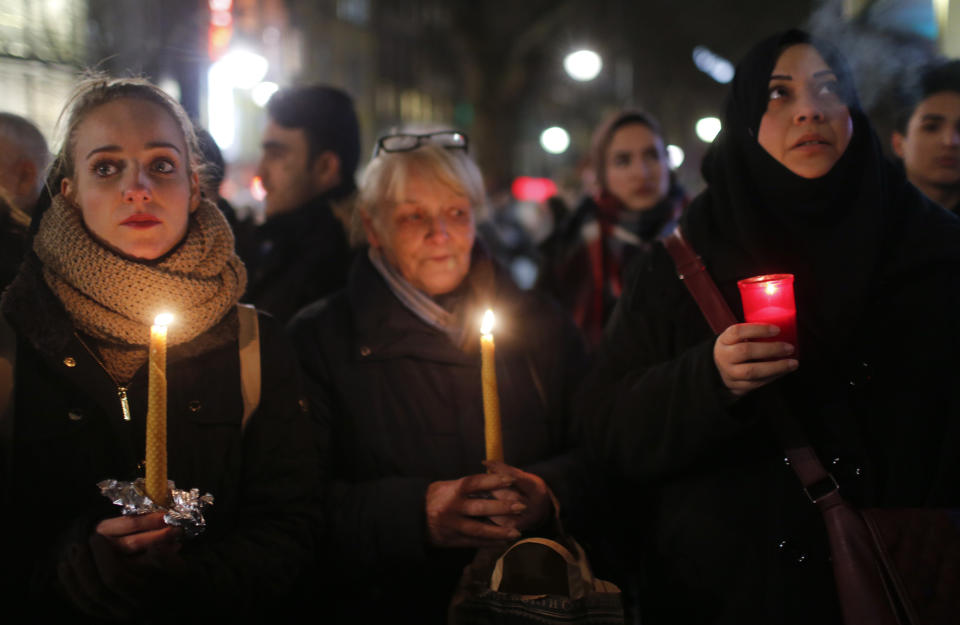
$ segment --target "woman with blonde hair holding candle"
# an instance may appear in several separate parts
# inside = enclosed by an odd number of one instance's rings
[[[85,615],[91,619],[151,621],[220,617],[253,618],[263,603],[283,598],[312,555],[312,532],[308,504],[315,489],[316,457],[306,441],[295,359],[275,322],[259,317],[259,405],[245,408],[240,379],[238,302],[247,281],[228,226],[218,209],[199,194],[202,166],[192,125],[177,102],[146,80],[93,77],[78,85],[64,113],[64,141],[48,183],[53,201],[35,216],[31,253],[2,299],[2,328],[14,343],[4,342],[4,359],[13,360],[13,397],[3,408],[3,603],[8,614],[21,610],[39,622],[61,622]],[[166,338],[165,395],[155,403],[166,423],[166,434],[153,438],[161,448],[145,452],[148,464],[158,457],[179,489],[213,494],[205,532],[189,540],[159,512],[126,516],[98,491],[98,482],[111,479],[132,481],[143,474],[148,387],[147,348],[156,314],[172,313]],[[163,490],[150,496],[162,502]]]
[[[794,29],[762,41],[740,63],[727,104],[724,126],[702,164],[708,188],[692,202],[681,222],[682,231],[736,316],[743,319],[737,281],[764,274],[793,274],[798,344],[784,341],[777,325],[741,322],[714,334],[662,244],[641,259],[608,328],[597,366],[591,373],[581,400],[588,446],[613,475],[631,480],[639,542],[625,557],[641,574],[640,608],[644,623],[839,623],[841,618],[824,523],[784,456],[784,449],[802,443],[767,399],[778,399],[795,417],[799,429],[854,506],[933,507],[960,505],[960,480],[956,350],[960,344],[960,222],[924,199],[886,159],[862,109],[844,60],[832,46]],[[685,268],[687,280],[700,263]]]
[[[359,210],[369,247],[354,263],[345,291],[301,311],[290,324],[314,408],[330,432],[331,484],[325,508],[329,517],[332,568],[338,572],[331,591],[335,622],[391,622],[400,614],[415,614],[419,623],[442,623],[458,578],[477,547],[503,544],[547,522],[553,510],[548,488],[564,503],[570,501],[573,431],[566,405],[583,365],[583,349],[575,329],[560,310],[538,295],[522,292],[491,260],[475,237],[475,221],[485,199],[480,173],[467,152],[467,136],[452,131],[419,135],[405,134],[382,136],[360,186]],[[485,347],[481,356],[481,320],[487,307],[495,312],[495,326],[484,330]],[[494,411],[488,390],[497,388],[500,411]],[[501,451],[506,461],[483,464]],[[495,442],[502,431],[502,448]]]

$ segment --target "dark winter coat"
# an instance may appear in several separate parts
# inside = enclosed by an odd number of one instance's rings
[[[332,535],[328,565],[337,578],[331,587],[338,622],[445,622],[445,610],[464,566],[474,556],[471,549],[436,549],[427,543],[425,496],[429,483],[483,472],[484,437],[479,353],[475,345],[466,352],[455,346],[447,335],[426,324],[401,304],[364,254],[355,261],[346,290],[299,313],[290,326],[306,377],[311,401],[329,435],[332,483],[326,505]],[[583,349],[574,327],[556,307],[535,294],[519,291],[506,276],[497,274],[494,307],[497,313],[496,360],[506,462],[542,476],[564,505],[576,497],[576,486],[568,479],[578,459],[570,451],[576,436],[567,405],[583,367]],[[479,272],[475,259],[468,281]]]
[[[326,196],[320,196],[298,208],[272,218],[251,233],[244,233],[237,237],[240,254],[248,270],[249,281],[245,299],[285,323],[300,309],[343,288],[352,256],[343,225],[333,212],[330,201]]]
[[[259,622],[258,610],[267,610],[281,621],[277,607],[312,560],[318,521],[311,500],[317,491],[317,460],[304,432],[309,426],[299,401],[301,396],[295,357],[276,322],[264,314],[259,315],[262,394],[259,406],[241,432],[242,405],[236,315],[234,311],[200,337],[168,350],[168,476],[181,489],[195,488],[216,498],[207,515],[208,529],[198,538],[184,542],[179,556],[156,579],[156,610],[175,609],[188,622],[209,610],[220,620]],[[9,471],[3,487],[2,603],[7,616],[22,610],[37,622],[85,622],[67,602],[57,579],[57,563],[77,552],[99,520],[119,515],[120,510],[101,495],[96,483],[109,477],[129,481],[143,474],[147,380],[145,365],[128,384],[132,420],[123,421],[116,385],[89,351],[81,344],[61,304],[44,283],[35,264],[33,271],[23,271],[5,295],[2,313],[17,333],[16,387],[14,422],[3,424],[7,435],[1,457]],[[121,568],[116,574],[132,579],[135,573]]]
[[[26,249],[26,240],[27,232],[25,228],[13,223],[9,216],[0,213],[0,293],[12,281],[19,267]]]

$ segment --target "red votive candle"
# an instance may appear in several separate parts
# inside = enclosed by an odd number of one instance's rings
[[[775,337],[760,340],[787,342],[798,349],[796,318],[796,309],[793,286],[794,278],[793,274],[772,274],[752,277],[738,281],[743,307],[745,321],[751,323],[764,323],[779,326],[780,334]]]

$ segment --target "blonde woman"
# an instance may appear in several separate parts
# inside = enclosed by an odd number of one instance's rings
[[[414,614],[420,623],[445,623],[446,608],[459,577],[477,547],[501,545],[539,527],[553,515],[550,489],[566,504],[571,498],[568,476],[572,461],[573,427],[565,408],[583,365],[583,349],[576,332],[558,308],[536,295],[523,292],[493,263],[476,240],[475,221],[485,199],[480,173],[468,154],[466,135],[454,131],[419,135],[392,135],[381,138],[361,185],[359,205],[369,247],[354,263],[346,290],[301,312],[292,322],[292,330],[318,416],[330,434],[332,484],[326,501],[333,569],[337,570],[332,603],[338,622],[390,622],[399,614]],[[502,414],[504,452],[507,463],[484,464],[484,430],[479,349],[480,319],[486,307],[496,310],[496,364]]]
[[[144,80],[93,78],[79,84],[64,114],[66,136],[49,180],[53,201],[41,214],[28,258],[2,299],[3,327],[15,340],[13,399],[7,404],[3,424],[3,594],[5,609],[40,622],[198,618],[202,615],[252,620],[265,603],[284,597],[313,554],[307,507],[317,462],[305,439],[295,361],[277,326],[264,316],[259,319],[262,390],[259,405],[245,424],[240,382],[237,303],[247,281],[228,226],[220,212],[200,195],[201,165],[192,126],[179,104]],[[177,316],[168,336],[168,474],[178,487],[215,495],[206,532],[189,541],[159,513],[126,517],[96,489],[103,479],[133,480],[142,474],[147,398],[147,349],[152,318],[164,309]]]

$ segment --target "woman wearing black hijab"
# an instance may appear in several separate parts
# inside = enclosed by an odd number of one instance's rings
[[[848,500],[870,506],[956,506],[960,501],[960,403],[952,387],[958,377],[955,355],[960,342],[960,221],[929,203],[883,158],[879,143],[859,105],[847,66],[833,47],[794,29],[759,43],[740,64],[728,99],[724,129],[704,159],[703,172],[709,186],[690,206],[680,225],[735,314],[743,318],[736,280],[765,273],[795,273],[800,351],[785,343],[748,340],[775,336],[775,326],[739,323],[715,337],[661,244],[639,260],[635,275],[610,322],[597,367],[587,381],[581,397],[590,450],[616,478],[629,480],[636,542],[630,554],[642,580],[638,607],[646,623],[840,623],[823,522],[784,460],[782,428],[760,400],[764,394],[780,395]]]

